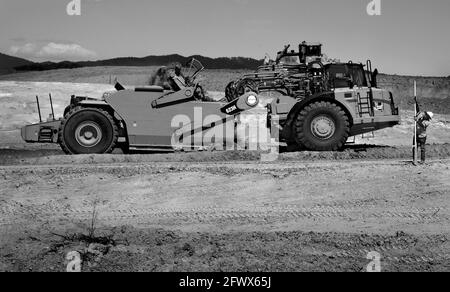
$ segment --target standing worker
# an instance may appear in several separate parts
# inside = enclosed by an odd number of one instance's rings
[[[425,163],[426,157],[426,147],[427,133],[427,129],[430,125],[432,119],[434,115],[432,112],[419,112],[415,118],[415,120],[417,123],[417,149],[420,148],[421,150],[421,164]]]

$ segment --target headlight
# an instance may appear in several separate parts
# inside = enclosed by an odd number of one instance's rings
[[[110,97],[112,94],[112,92],[105,92],[102,97],[103,100],[105,100],[105,99]]]
[[[249,95],[247,98],[247,103],[248,105],[254,107],[252,106],[256,106],[258,102],[258,98],[257,97],[253,95]]]

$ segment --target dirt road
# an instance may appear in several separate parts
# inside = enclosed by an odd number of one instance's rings
[[[375,251],[381,254],[383,271],[423,270],[440,271],[450,269],[449,221],[450,160],[437,159],[422,167],[413,167],[409,162],[400,160],[315,160],[300,161],[292,153],[273,163],[239,160],[231,161],[191,162],[135,161],[139,156],[58,156],[38,158],[33,166],[15,165],[0,166],[0,270],[46,270],[65,271],[65,255],[71,251],[80,251],[84,260],[83,270],[202,271],[364,271],[369,262],[366,258],[369,252]],[[93,217],[95,236],[88,237]]]

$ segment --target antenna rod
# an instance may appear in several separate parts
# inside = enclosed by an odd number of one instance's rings
[[[49,97],[51,106],[52,114],[52,118],[54,122],[55,120],[54,109],[52,100],[52,96],[50,92]]]
[[[417,97],[417,83],[418,82],[414,81],[414,132],[413,155],[413,164],[416,165],[417,165],[418,157],[418,151],[417,130],[417,123],[416,118],[419,110],[417,104],[418,106]]]
[[[42,123],[42,119],[40,107],[39,100],[39,98],[36,94],[36,99],[38,111],[40,123]]]

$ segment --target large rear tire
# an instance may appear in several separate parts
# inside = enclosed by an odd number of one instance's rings
[[[300,145],[311,151],[336,151],[342,149],[348,139],[350,130],[350,125],[348,117],[344,111],[338,106],[332,103],[323,101],[314,103],[305,107],[298,115],[295,122],[295,140]]]
[[[64,152],[68,154],[102,154],[111,153],[114,149],[117,143],[118,135],[118,127],[109,113],[101,109],[76,107],[67,114],[62,121],[59,131],[59,142]]]

